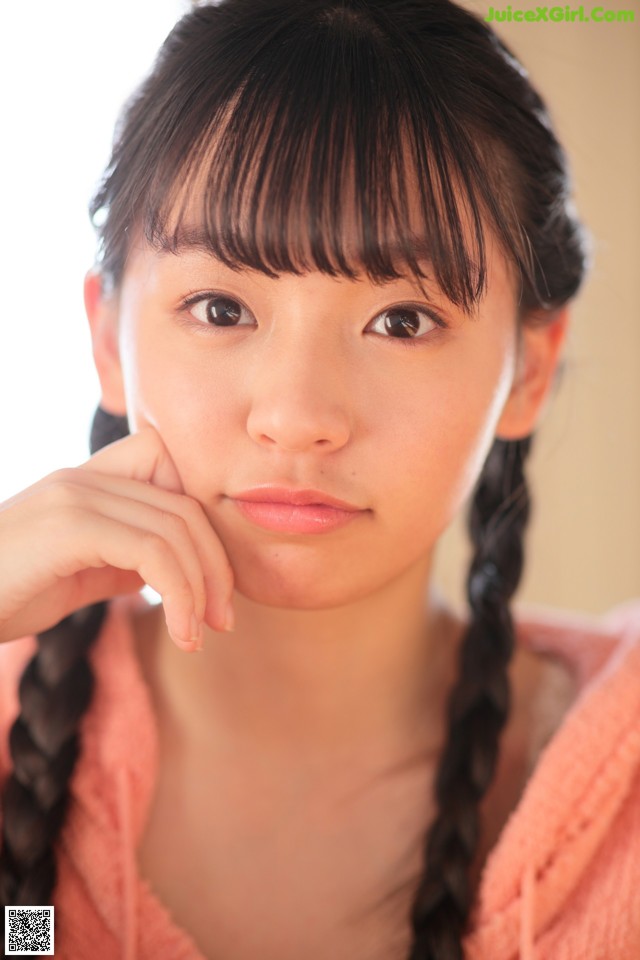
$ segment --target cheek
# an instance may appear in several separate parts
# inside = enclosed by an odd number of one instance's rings
[[[237,419],[237,408],[232,401],[236,395],[227,370],[217,367],[214,375],[206,364],[204,354],[200,357],[185,352],[176,338],[168,338],[163,342],[145,332],[145,324],[140,324],[136,334],[126,343],[127,368],[125,372],[125,385],[130,422],[135,431],[148,424],[157,430],[175,463],[187,493],[197,497],[211,487],[221,468],[223,459],[228,457]]]
[[[352,443],[341,453],[343,468],[362,477],[374,500],[410,535],[412,523],[419,522],[436,536],[449,524],[471,492],[493,441],[496,425],[508,393],[513,363],[508,343],[491,343],[484,332],[477,338],[470,331],[465,339],[412,368],[405,360],[381,376],[380,371],[362,370],[352,378],[350,397],[354,407]],[[251,404],[243,377],[239,382],[237,366],[220,358],[213,365],[204,347],[199,351],[187,350],[183,337],[156,337],[151,319],[132,325],[123,347],[128,360],[124,378],[133,430],[149,424],[157,428],[182,478],[186,492],[206,504],[214,490],[223,488],[232,462],[246,459],[248,442],[246,423]]]
[[[402,392],[397,389],[385,399],[393,414],[386,417],[386,428],[380,440],[380,465],[386,465],[388,489],[405,504],[406,515],[434,525],[433,535],[437,536],[447,527],[471,493],[493,442],[496,426],[510,388],[512,362],[508,351],[487,353],[482,362],[470,351],[460,351],[454,364],[449,356],[438,370],[435,365],[421,378],[407,384]]]

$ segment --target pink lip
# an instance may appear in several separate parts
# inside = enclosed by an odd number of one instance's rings
[[[298,489],[288,488],[270,485],[259,486],[234,495],[234,499],[251,502],[274,503],[281,503],[300,506],[313,505],[325,505],[348,511],[358,511],[360,508],[331,496],[323,492],[312,488]]]
[[[366,511],[351,504],[314,489],[297,490],[266,485],[242,492],[230,498],[246,518],[267,529],[284,532],[299,533],[318,533],[338,528],[348,523]]]

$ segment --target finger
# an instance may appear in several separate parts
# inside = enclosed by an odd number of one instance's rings
[[[113,443],[100,450],[77,468],[86,471],[127,477],[152,484],[177,493],[184,493],[184,489],[177,469],[158,433],[153,427],[145,427],[139,431]]]
[[[105,475],[83,470],[80,479],[77,470],[58,471],[58,477],[72,492],[73,498],[87,506],[92,503],[97,511],[106,511],[114,519],[160,530],[163,522],[168,533],[172,527],[167,515],[181,517],[191,540],[198,563],[197,571],[190,560],[188,568],[193,578],[192,582],[204,591],[203,604],[198,603],[197,615],[214,629],[224,630],[228,611],[233,595],[234,577],[227,555],[221,542],[199,502],[190,497],[176,494],[150,484],[117,476],[107,477],[108,487],[105,491]],[[83,498],[83,485],[94,490],[96,495],[117,496],[129,505],[112,505],[107,509],[106,500]],[[153,507],[161,516],[155,518],[143,508]]]
[[[77,506],[61,511],[65,516],[57,518],[65,525],[68,540],[66,554],[57,572],[60,577],[72,576],[79,570],[89,567],[99,568],[109,566],[125,570],[135,570],[146,584],[150,586],[162,597],[169,633],[180,648],[190,650],[199,638],[193,629],[196,602],[190,582],[170,543],[157,532],[120,522]]]
[[[57,583],[43,591],[38,598],[38,606],[35,610],[32,603],[13,616],[0,632],[0,644],[6,638],[18,638],[32,635],[47,629],[75,611],[99,602],[109,600],[116,596],[139,592],[145,583],[137,572],[108,567],[98,569],[90,568],[80,571],[73,577],[62,583]]]
[[[76,591],[71,609],[75,610],[99,602],[109,600],[116,596],[130,594],[138,592],[146,585],[138,572],[133,570],[124,570],[113,567],[104,567],[102,568],[87,568],[78,572]]]
[[[89,513],[105,517],[129,527],[152,532],[169,543],[189,583],[194,599],[194,612],[199,622],[204,619],[206,604],[206,595],[203,569],[191,529],[181,514],[172,510],[181,498],[165,492],[166,508],[157,506],[144,500],[117,495],[110,490],[95,488],[67,481],[65,495],[70,498],[75,506]],[[142,489],[153,497],[153,487],[130,481],[137,491]]]

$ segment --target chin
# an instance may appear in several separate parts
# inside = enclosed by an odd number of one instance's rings
[[[320,583],[314,578],[308,578],[298,574],[284,579],[280,570],[271,575],[267,572],[263,572],[259,575],[245,574],[237,570],[234,589],[240,594],[255,603],[270,607],[306,610],[316,610],[339,606],[355,599],[354,593],[345,588],[346,584],[336,585],[325,582]]]
[[[370,592],[371,583],[365,576],[360,583],[353,565],[339,561],[331,551],[323,555],[315,549],[301,550],[299,545],[274,545],[266,552],[239,549],[235,557],[233,549],[228,549],[229,558],[234,574],[234,589],[250,601],[271,607],[307,610],[316,610],[340,606],[356,600]]]

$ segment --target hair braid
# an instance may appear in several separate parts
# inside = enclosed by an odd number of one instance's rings
[[[500,734],[508,717],[510,702],[508,668],[514,645],[514,627],[508,604],[521,579],[524,561],[523,536],[530,512],[530,499],[523,466],[531,447],[532,436],[516,441],[495,440],[476,487],[469,516],[469,530],[475,551],[467,579],[467,596],[472,615],[460,652],[460,674],[449,699],[449,730],[435,785],[438,812],[425,842],[425,869],[412,907],[411,920],[415,936],[409,960],[462,960],[461,941],[471,904],[468,869],[473,860],[479,840],[479,804],[493,779],[498,753]]]
[[[54,844],[64,822],[69,800],[69,784],[81,748],[77,729],[93,698],[94,678],[87,655],[98,636],[107,610],[107,604],[102,602],[77,611],[37,636],[38,650],[26,665],[19,683],[20,713],[9,730],[9,748],[13,766],[0,799],[2,814],[2,834],[0,842],[0,908],[2,937],[0,944],[4,944],[4,906],[51,904],[57,877]],[[113,417],[98,407],[92,423],[90,445],[91,453],[128,433],[126,418]]]

